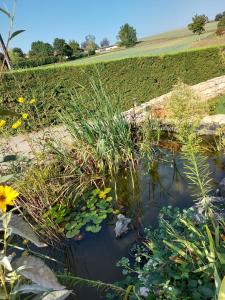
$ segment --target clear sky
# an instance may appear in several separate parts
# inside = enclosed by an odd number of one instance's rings
[[[79,42],[83,41],[85,36],[89,34],[95,35],[97,44],[104,37],[108,38],[112,44],[116,42],[116,37],[121,25],[127,22],[136,28],[137,32],[139,38],[174,29],[186,26],[191,21],[191,17],[195,14],[205,14],[212,18],[218,13],[225,10],[225,0],[85,0],[17,0],[17,6],[16,17],[14,26],[15,30],[24,28],[26,32],[15,38],[11,46],[21,47],[25,51],[29,50],[32,41],[39,40],[52,43],[55,37],[63,38],[67,40],[74,39]],[[8,26],[7,19],[4,15],[0,14],[0,31],[5,38]],[[13,0],[4,0],[9,8]],[[0,0],[1,5],[4,1]]]

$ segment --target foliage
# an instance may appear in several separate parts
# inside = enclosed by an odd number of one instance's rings
[[[220,21],[221,19],[221,17],[222,19],[224,15],[225,17],[225,11],[222,13],[220,13],[215,16],[215,21]]]
[[[13,63],[13,68],[16,69],[23,69],[27,68],[36,67],[44,65],[56,63],[62,60],[55,56],[48,56],[46,57],[34,57],[21,60],[18,61]]]
[[[91,55],[95,54],[95,50],[97,49],[97,45],[95,41],[96,39],[94,35],[93,35],[90,34],[85,37],[85,40],[81,45],[84,50],[87,51],[88,55]]]
[[[221,114],[225,114],[225,95],[223,95],[211,100],[210,103],[210,114],[212,115]]]
[[[179,81],[173,88],[172,92],[167,101],[165,107],[166,113],[168,118],[177,126],[181,126],[186,123],[191,122],[196,126],[199,121],[207,114],[209,110],[209,106],[207,101],[203,101],[199,95],[193,91],[191,87]]]
[[[188,26],[188,29],[192,31],[195,35],[196,34],[200,35],[205,32],[205,26],[207,22],[206,16],[204,15],[198,15],[196,14],[192,19],[192,24],[191,22]]]
[[[9,56],[12,63],[14,64],[24,59],[25,57],[25,56],[21,48],[13,48],[13,49],[8,51]]]
[[[222,33],[220,34],[225,33],[225,14],[220,20],[218,23],[217,28],[217,33]]]
[[[73,52],[73,49],[68,45],[64,39],[56,38],[55,37],[53,44],[54,51],[55,55],[61,57],[66,56],[71,57]]]
[[[111,189],[107,187],[103,192],[98,189],[93,190],[91,194],[89,193],[83,196],[83,198],[81,201],[81,206],[77,205],[79,209],[71,213],[66,220],[67,224],[66,224],[65,228],[67,232],[66,234],[67,238],[72,238],[80,235],[81,231],[84,228],[86,232],[98,233],[101,229],[101,224],[113,210],[111,207],[111,203],[112,197],[109,197],[108,194]],[[101,195],[105,195],[102,199]]]
[[[110,45],[110,43],[108,39],[107,38],[103,38],[101,42],[100,41],[100,45],[103,49],[103,47],[109,47]]]
[[[170,300],[174,299],[178,300],[199,299],[214,299],[220,285],[220,279],[225,273],[224,261],[225,257],[223,236],[224,232],[224,226],[219,223],[215,229],[211,223],[205,224],[196,224],[193,222],[194,218],[194,213],[192,209],[185,210],[181,212],[177,209],[173,209],[169,207],[163,209],[160,215],[159,222],[159,228],[154,230],[150,229],[146,230],[145,239],[143,244],[135,246],[132,253],[136,259],[134,263],[125,258],[120,261],[119,266],[122,266],[124,275],[126,275],[125,285],[133,284],[140,295],[144,287],[149,299],[166,299]]]
[[[119,42],[121,46],[130,47],[134,46],[136,44],[137,40],[136,30],[131,26],[127,23],[122,26],[121,27],[119,32],[118,35]]]
[[[31,50],[29,52],[29,56],[42,57],[46,57],[53,56],[53,49],[52,45],[48,43],[44,43],[43,41],[34,41],[36,42],[32,42],[31,46]]]
[[[187,84],[195,84],[224,74],[225,69],[221,55],[221,51],[217,48],[210,48],[202,50],[181,53],[174,55],[168,55],[161,57],[148,57],[132,58],[121,60],[80,67],[74,66],[61,67],[18,71],[6,74],[0,83],[0,93],[2,98],[2,102],[7,109],[14,108],[15,99],[22,95],[26,98],[34,97],[38,99],[38,103],[36,111],[31,119],[31,125],[34,131],[41,128],[37,121],[36,113],[42,121],[41,127],[47,127],[52,124],[58,124],[60,121],[57,113],[67,107],[71,94],[75,96],[75,91],[79,93],[82,97],[79,98],[80,103],[93,111],[92,101],[91,97],[92,91],[89,81],[89,77],[97,78],[99,72],[102,83],[108,95],[120,95],[120,101],[119,105],[123,111],[130,109],[133,105],[133,99],[136,98],[137,104],[141,103],[170,91],[179,78]],[[116,102],[113,97],[111,101]]]
[[[68,44],[69,46],[72,50],[72,55],[75,56],[79,53],[80,53],[80,47],[78,42],[74,40],[70,40]]]
[[[113,104],[112,100],[113,96],[109,97],[106,93],[101,83],[91,80],[92,94],[91,92],[92,102],[92,110],[89,110],[79,94],[77,94],[76,98],[72,98],[65,111],[61,113],[62,122],[65,124],[73,139],[73,146],[78,157],[83,161],[92,161],[93,166],[97,169],[99,173],[105,175],[109,174],[114,177],[118,172],[121,167],[129,164],[133,165],[134,158],[133,153],[134,147],[131,136],[130,126],[126,121],[119,108],[119,102],[117,106]]]

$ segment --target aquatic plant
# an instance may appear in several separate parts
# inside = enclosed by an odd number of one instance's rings
[[[126,278],[124,282],[121,282],[121,286],[125,287],[129,285],[133,285],[140,298],[145,290],[145,297],[151,299],[166,299],[170,300],[175,299],[190,299],[191,294],[193,299],[210,299],[217,298],[223,277],[225,272],[224,261],[225,257],[224,250],[224,224],[217,222],[216,228],[210,220],[201,224],[194,223],[194,211],[190,209],[181,212],[177,209],[173,209],[170,207],[162,209],[159,220],[159,227],[155,230],[147,228],[143,239],[143,243],[135,245],[131,253],[134,259],[123,258],[118,265],[123,268],[123,273]],[[115,296],[113,299],[119,299]]]

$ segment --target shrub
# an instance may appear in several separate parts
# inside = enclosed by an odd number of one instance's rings
[[[59,61],[59,58],[54,56],[51,56],[47,57],[37,57],[26,59],[21,60],[14,64],[13,63],[13,68],[17,69],[21,69],[35,67],[41,66],[43,65],[55,63]]]
[[[170,91],[177,82],[179,78],[187,84],[192,85],[224,74],[225,68],[222,57],[220,48],[207,48],[209,49],[198,50],[180,53],[173,55],[167,55],[159,57],[138,57],[102,63],[80,66],[73,66],[51,67],[17,71],[10,73],[6,73],[0,84],[0,93],[4,107],[9,108],[14,107],[16,99],[22,95],[26,98],[37,98],[37,108],[34,113],[33,120],[30,125],[35,130],[39,128],[59,123],[58,112],[63,110],[67,105],[71,98],[71,94],[78,93],[82,95],[83,103],[87,108],[92,108],[91,89],[89,82],[90,77],[94,79],[100,74],[101,80],[108,95],[120,94],[121,109],[126,110],[132,107],[134,99],[139,104]],[[36,122],[38,115],[43,124]]]

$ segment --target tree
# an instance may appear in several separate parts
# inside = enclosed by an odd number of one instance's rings
[[[25,58],[25,54],[23,52],[21,48],[16,48],[18,47],[14,48],[10,50],[9,51],[9,56],[13,64],[14,62],[14,64],[24,59]]]
[[[85,37],[85,40],[82,44],[82,48],[84,48],[84,50],[88,52],[88,55],[95,54],[95,51],[98,47],[95,41],[96,39],[94,35],[93,35],[90,34]]]
[[[43,41],[36,41],[31,44],[31,50],[29,51],[29,55],[32,56],[39,56],[43,57],[52,56],[53,54],[53,49],[52,45],[48,43],[44,43]]]
[[[225,15],[225,11],[222,13],[220,13],[215,16],[215,21],[220,21],[220,19],[222,19]]]
[[[64,39],[56,38],[55,38],[53,43],[54,53],[56,55],[62,57],[64,56],[71,57],[73,52],[72,48],[68,45]]]
[[[195,34],[201,35],[201,34],[205,32],[206,18],[206,16],[204,15],[198,15],[196,14],[192,19],[192,23],[188,25],[188,29],[190,30]]]
[[[107,38],[103,38],[101,42],[100,41],[100,45],[103,49],[105,47],[109,47],[110,45],[110,43],[108,39]]]
[[[137,39],[136,30],[131,26],[127,23],[122,26],[121,27],[118,36],[120,45],[123,46],[127,47],[131,47],[135,45],[137,41]]]
[[[68,44],[72,50],[72,55],[77,55],[80,51],[80,47],[78,42],[74,40],[70,40]]]
[[[216,31],[217,35],[223,35],[225,32],[225,16],[223,16],[218,23],[217,28],[217,33]]]

